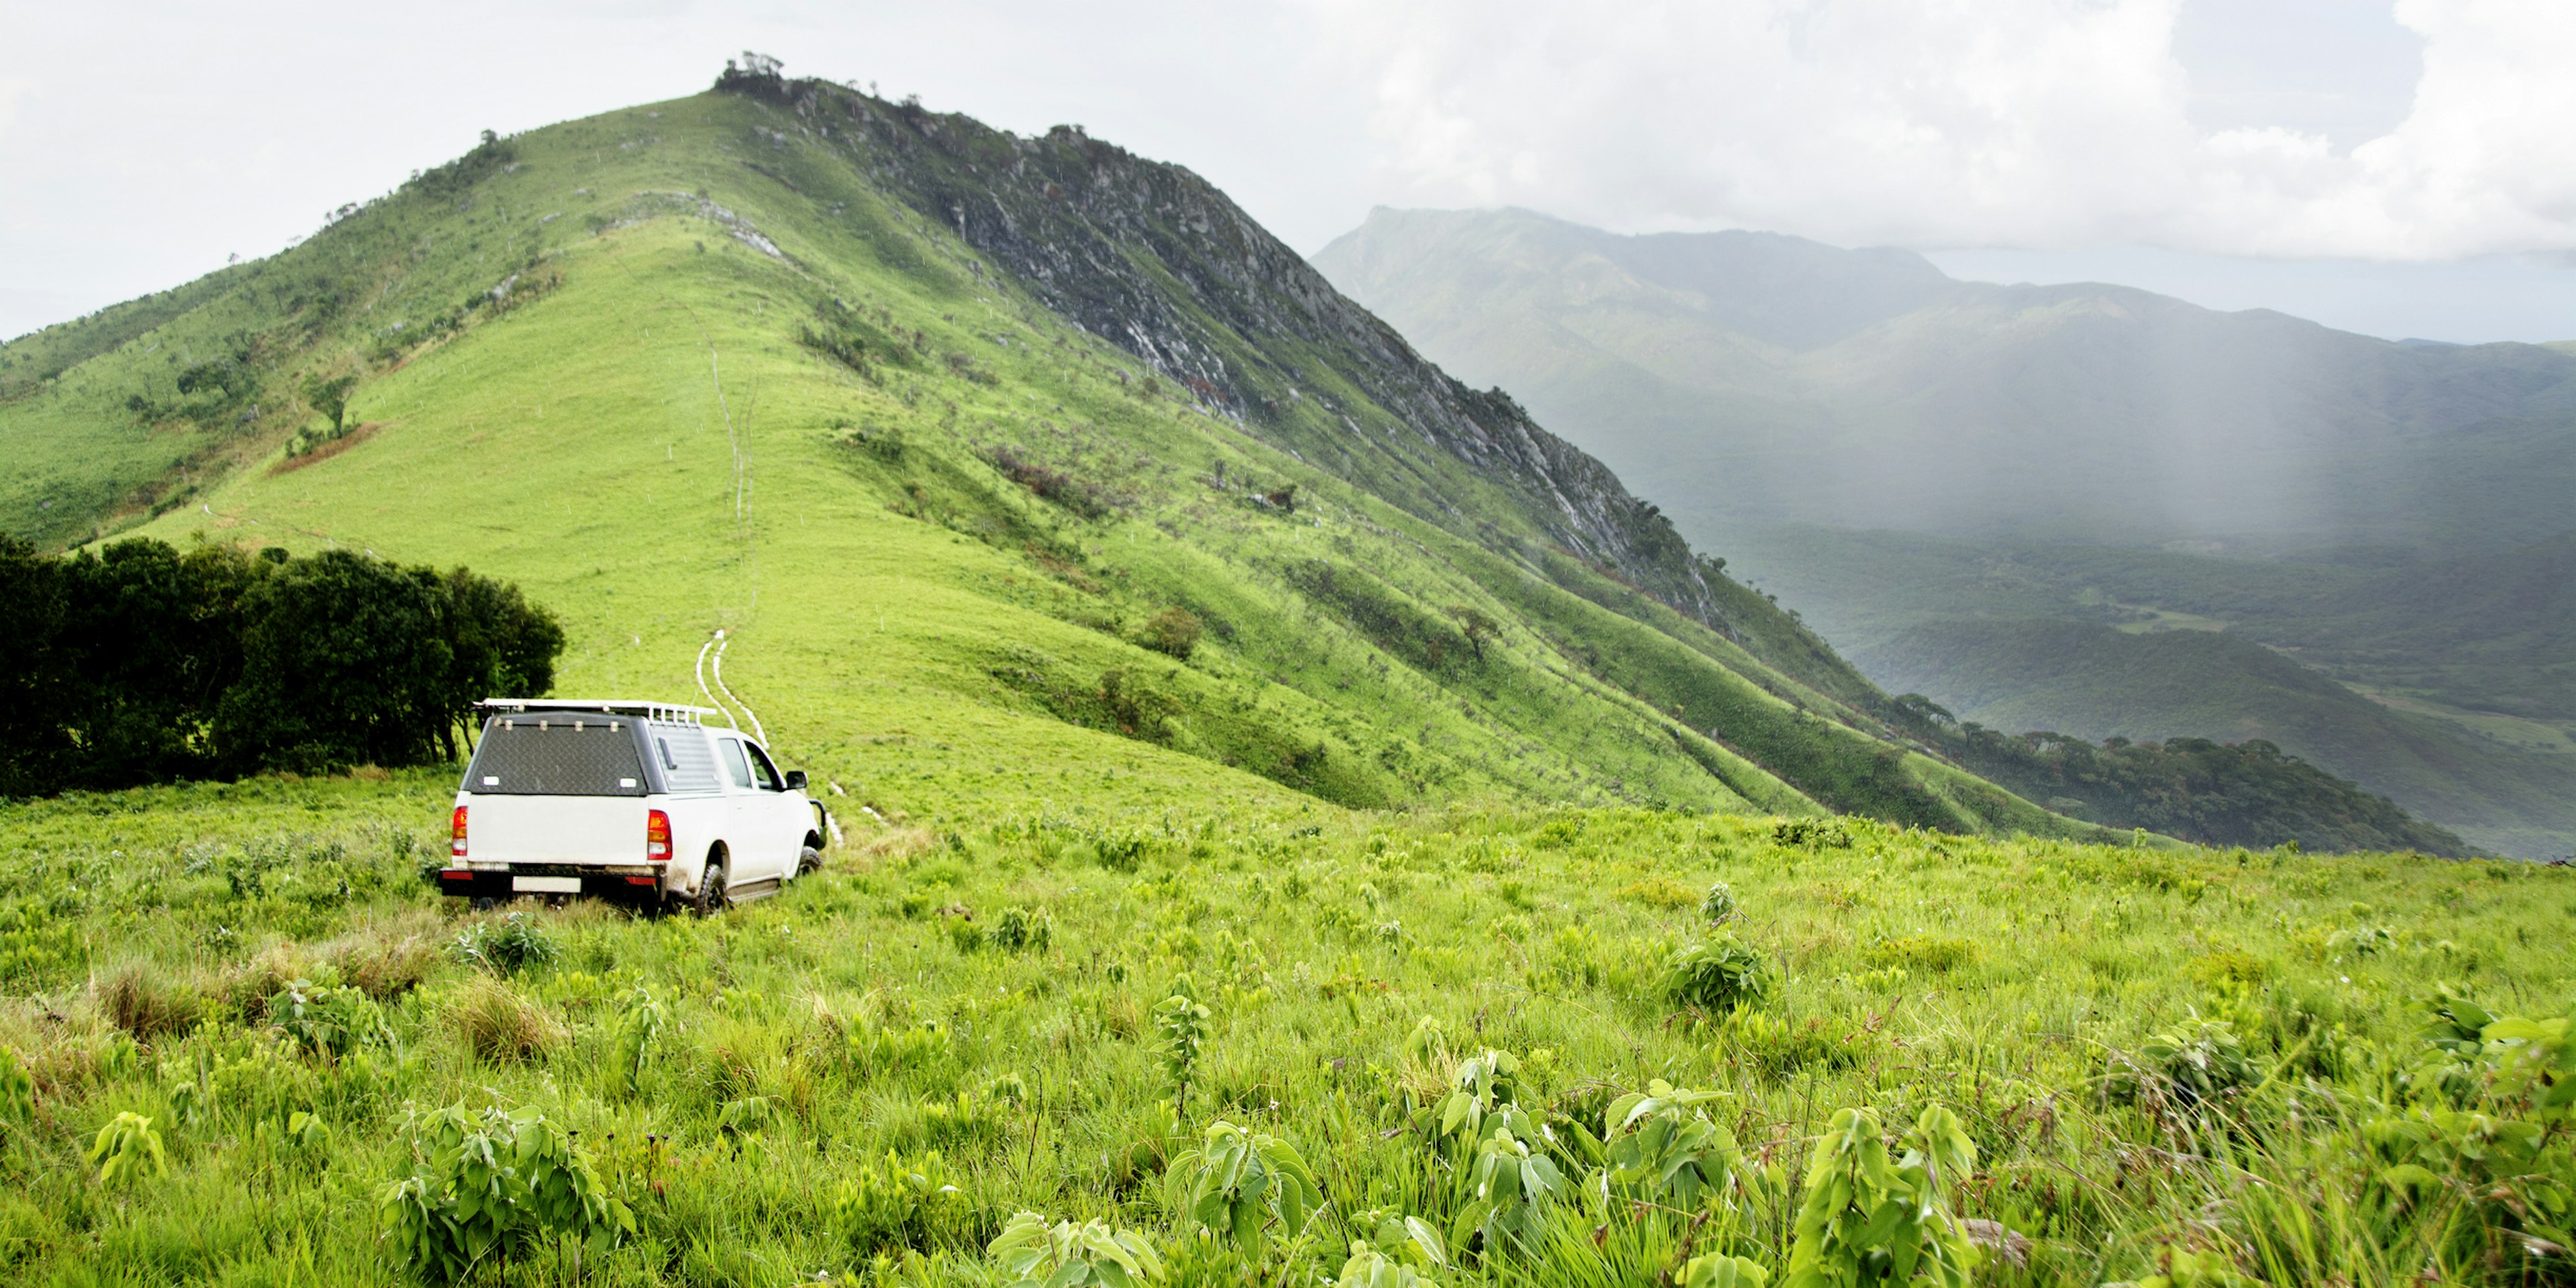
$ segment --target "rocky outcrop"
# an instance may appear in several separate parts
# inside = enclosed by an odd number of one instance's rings
[[[1603,464],[1537,425],[1506,394],[1469,390],[1420,356],[1393,329],[1348,298],[1211,184],[1183,167],[1146,160],[1068,126],[1028,139],[823,81],[730,71],[717,88],[770,102],[817,144],[847,150],[884,190],[955,232],[1060,315],[1136,356],[1254,434],[1296,451],[1319,422],[1347,435],[1328,453],[1299,453],[1324,469],[1422,477],[1402,459],[1443,453],[1520,500],[1530,523],[1549,541],[1711,626],[1726,629],[1705,573],[1663,515],[1631,494]],[[1353,479],[1472,540],[1493,540],[1431,493],[1376,485],[1382,478]],[[1339,383],[1369,404],[1354,407],[1321,391]],[[1300,416],[1298,403],[1314,403],[1325,415]]]

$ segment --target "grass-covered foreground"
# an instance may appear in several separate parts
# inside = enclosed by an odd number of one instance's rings
[[[79,796],[1,810],[0,1278],[14,1283],[381,1283],[452,1267],[480,1283],[1096,1282],[1787,1283],[1791,1282],[2554,1283],[2569,1278],[2567,1015],[2576,879],[2517,863],[2114,848],[1942,836],[1865,823],[1630,812],[1176,812],[1005,817],[952,831],[853,831],[824,876],[720,919],[641,921],[596,906],[472,915],[425,890],[448,779],[432,774]]]

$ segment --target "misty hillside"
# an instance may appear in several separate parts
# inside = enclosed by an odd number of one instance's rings
[[[1888,684],[2069,732],[2118,732],[2067,685],[2037,686],[2016,703],[1949,675],[1923,627],[1958,619],[2089,621],[2138,631],[2190,626],[2241,633],[2388,704],[2325,728],[2274,701],[2277,686],[2238,665],[2222,687],[2253,701],[2227,727],[2311,728],[2281,744],[2486,841],[2526,854],[2576,850],[2576,760],[2556,754],[2576,719],[2576,572],[2563,551],[2576,522],[2576,358],[2542,345],[2411,346],[2342,333],[2272,312],[2223,314],[2125,287],[2005,286],[1954,281],[1910,251],[1847,251],[1764,232],[1620,237],[1526,212],[1379,211],[1316,257],[1335,282],[1468,380],[1498,382],[1664,507],[1691,541],[1719,551]],[[2468,780],[2425,795],[2428,770],[2415,745]],[[2226,736],[2175,711],[2147,722],[2180,734]],[[2395,743],[2367,733],[2382,718],[2413,731]],[[2146,686],[2179,692],[2193,677],[2176,672]]]
[[[2142,291],[2102,285],[2008,286],[1953,281],[1910,251],[1844,251],[1776,234],[1730,233],[1619,237],[1525,212],[1380,211],[1316,256],[1326,274],[1472,383],[1501,382],[1651,495],[1686,482],[1697,507],[1742,521],[1779,520],[1981,536],[2045,535],[2129,542],[2222,541],[2273,551],[2356,545],[2425,549],[2502,548],[2569,525],[2564,500],[2576,492],[2576,358],[2534,345],[2409,346],[2341,333],[2274,312],[2219,313]]]
[[[686,697],[721,627],[723,699],[800,761],[886,813],[959,814],[999,801],[1081,811],[1233,798],[1375,806],[1519,799],[1805,814],[1837,810],[1948,830],[2100,835],[1895,741],[1871,709],[1886,698],[1772,603],[1720,574],[1596,460],[1543,430],[1509,398],[1450,380],[1197,177],[1065,129],[1031,140],[824,83],[733,72],[718,91],[489,141],[277,256],[0,347],[11,528],[53,542],[126,532],[312,550],[336,545],[511,578],[566,619],[562,690]]]

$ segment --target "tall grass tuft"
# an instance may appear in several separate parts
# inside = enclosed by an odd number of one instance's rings
[[[457,1033],[478,1059],[491,1064],[530,1062],[549,1054],[567,1038],[563,1025],[543,1007],[499,980],[477,980],[464,990],[449,1013]]]
[[[137,961],[123,965],[92,985],[101,1012],[117,1027],[142,1042],[184,1033],[196,1025],[207,1010],[205,997],[191,985],[172,980],[153,964]]]

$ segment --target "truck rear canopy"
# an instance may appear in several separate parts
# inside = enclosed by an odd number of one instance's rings
[[[642,759],[637,720],[619,717],[529,714],[511,717],[494,717],[488,722],[465,777],[464,789],[473,795],[644,796],[652,790]]]

